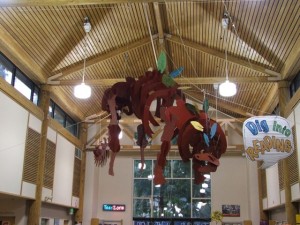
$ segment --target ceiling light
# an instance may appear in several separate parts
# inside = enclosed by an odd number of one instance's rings
[[[85,43],[84,52],[84,64],[82,78],[82,83],[78,85],[75,86],[74,91],[74,95],[76,98],[85,99],[89,98],[91,95],[91,87],[85,84],[84,80],[85,76],[86,60],[86,45]],[[89,18],[87,17],[85,17],[84,25],[84,29],[87,34],[89,32],[91,28],[91,23],[90,25]]]
[[[219,94],[224,97],[230,97],[235,95],[237,91],[236,84],[231,82],[227,79],[226,80],[224,83],[220,84],[219,89]]]
[[[237,91],[236,84],[229,81],[228,74],[228,67],[227,52],[227,48],[226,35],[224,35],[224,41],[226,45],[225,48],[225,64],[226,68],[225,69],[226,77],[226,81],[223,83],[219,85],[219,94],[224,97],[230,97],[235,95]],[[227,26],[224,25],[227,24],[228,26],[228,18],[223,18],[222,20],[222,24],[224,29],[227,29]]]
[[[206,192],[205,189],[201,188],[203,189],[200,189],[200,193],[205,193]]]
[[[84,81],[80,84],[75,86],[74,91],[74,96],[81,99],[86,99],[90,97],[91,95],[91,87],[85,84]]]

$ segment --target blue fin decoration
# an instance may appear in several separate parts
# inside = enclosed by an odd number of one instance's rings
[[[206,133],[203,134],[204,140],[205,142],[208,147],[209,147],[209,139]]]
[[[181,74],[184,68],[185,67],[179,67],[179,68],[173,71],[169,74],[172,78],[175,78]]]
[[[210,133],[210,138],[212,139],[216,133],[217,129],[217,123],[214,123],[211,128]]]

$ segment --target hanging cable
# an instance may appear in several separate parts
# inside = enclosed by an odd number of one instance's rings
[[[147,4],[145,3],[143,3],[145,16],[146,18],[148,28],[151,41],[153,52],[155,59],[156,65],[157,63],[157,57],[155,49],[152,35],[149,21],[148,14],[146,8]]]

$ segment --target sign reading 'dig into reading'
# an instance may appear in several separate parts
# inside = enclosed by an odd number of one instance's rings
[[[276,164],[279,160],[287,157],[293,153],[293,149],[294,147],[292,131],[290,127],[289,121],[279,116],[258,116],[256,117],[252,117],[246,120],[243,125],[243,137],[246,156],[249,160],[254,161],[264,161],[262,168],[264,169]]]

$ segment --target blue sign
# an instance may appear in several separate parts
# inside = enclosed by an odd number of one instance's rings
[[[103,211],[125,211],[125,207],[126,209],[125,205],[121,204],[103,204]]]

